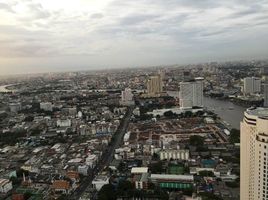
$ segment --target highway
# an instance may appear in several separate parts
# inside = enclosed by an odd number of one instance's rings
[[[123,140],[124,135],[126,132],[128,128],[129,122],[131,118],[134,107],[129,107],[126,113],[113,137],[114,137],[110,144],[104,153],[103,153],[101,158],[99,162],[96,167],[92,170],[92,172],[89,176],[82,179],[80,185],[72,194],[68,199],[73,200],[78,200],[89,186],[90,186],[95,177],[107,166],[109,166],[109,165],[113,159],[115,149],[119,148]]]

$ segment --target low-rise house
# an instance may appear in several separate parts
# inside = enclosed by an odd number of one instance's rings
[[[0,193],[8,193],[11,189],[12,191],[13,186],[12,188],[12,182],[10,180],[6,179],[0,179]]]
[[[105,185],[109,183],[109,178],[108,176],[100,175],[101,176],[97,176],[92,182],[93,188],[94,188],[98,191]]]
[[[52,189],[56,192],[59,192],[65,194],[69,194],[71,190],[71,187],[70,182],[69,182],[65,180],[55,180],[52,185]]]

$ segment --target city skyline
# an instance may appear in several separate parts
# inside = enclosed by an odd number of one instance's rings
[[[0,37],[1,44],[0,51],[0,74],[39,73],[53,71],[93,70],[101,68],[126,67],[193,63],[216,61],[263,59],[267,56],[267,40],[268,26],[267,17],[268,2],[262,1],[226,1],[216,2],[208,0],[200,2],[194,1],[172,0],[168,3],[162,0],[152,1],[139,0],[134,2],[118,0],[95,1],[58,1],[22,0],[20,1],[0,1],[1,32]]]

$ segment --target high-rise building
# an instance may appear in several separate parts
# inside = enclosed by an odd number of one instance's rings
[[[254,77],[247,77],[245,78],[244,79],[244,94],[246,95],[251,94],[260,93],[261,89],[261,79]]]
[[[44,110],[45,111],[53,111],[53,106],[51,102],[41,102],[40,105],[40,109]]]
[[[202,80],[194,80],[196,81],[182,82],[180,84],[180,93],[179,91],[180,106],[184,108],[187,108],[195,106],[203,107],[203,84]]]
[[[125,88],[125,90],[121,92],[121,100],[124,101],[133,101],[133,97],[132,90],[128,88]]]
[[[134,99],[133,101],[133,97],[132,90],[128,88],[125,88],[125,90],[121,92],[121,99],[120,103],[121,105],[130,106],[135,104]]]
[[[261,200],[268,199],[268,108],[252,108],[245,111],[243,121],[241,122],[240,145],[240,196],[240,200]]]
[[[262,75],[266,75],[267,77],[268,73],[268,67],[266,66],[267,67],[262,67],[260,71],[260,72]]]
[[[159,96],[163,91],[163,85],[161,75],[156,75],[158,76],[152,76],[148,79],[147,84],[147,94],[150,96]]]
[[[263,85],[263,89],[264,101],[264,107],[268,108],[268,83],[264,83]]]

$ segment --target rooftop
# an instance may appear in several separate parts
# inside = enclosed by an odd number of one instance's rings
[[[250,115],[253,115],[259,117],[268,117],[268,108],[258,107],[256,108],[251,108],[247,109],[246,113]]]
[[[134,174],[137,173],[147,173],[148,171],[148,167],[133,167],[131,170],[132,175],[134,172]]]
[[[175,175],[171,174],[173,175],[167,174],[151,174],[151,179],[162,179],[177,180],[182,180],[193,181],[194,179],[193,175]]]

